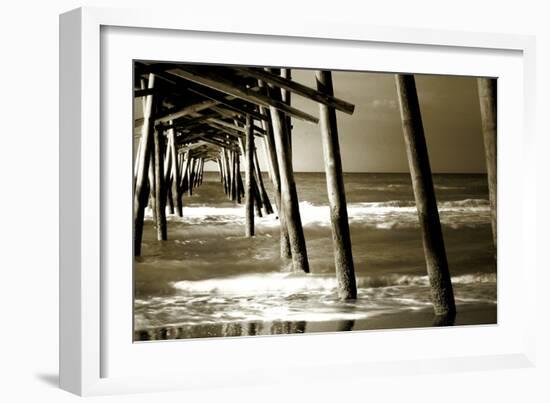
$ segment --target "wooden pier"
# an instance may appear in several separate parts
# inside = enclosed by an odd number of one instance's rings
[[[158,242],[168,239],[166,209],[182,218],[186,199],[202,184],[205,164],[211,162],[217,165],[221,186],[228,199],[243,205],[245,220],[242,236],[253,237],[256,233],[255,218],[276,213],[264,185],[257,152],[262,152],[273,189],[274,203],[280,226],[280,244],[281,258],[290,260],[295,271],[309,273],[310,268],[292,162],[292,137],[301,135],[292,133],[291,119],[298,119],[319,127],[319,134],[322,141],[338,293],[342,300],[357,299],[357,289],[347,208],[336,113],[354,114],[354,105],[335,96],[331,71],[315,71],[316,88],[309,87],[292,80],[291,69],[256,68],[233,66],[201,66],[186,64],[135,62],[135,96],[143,99],[143,118],[134,120],[140,134],[134,170],[134,255],[141,256],[145,208],[151,206]],[[441,323],[451,323],[456,311],[450,272],[448,266],[414,76],[410,75],[396,75],[395,79],[405,141],[435,313]],[[480,79],[479,88],[493,218],[492,222],[496,245],[496,85],[494,80]],[[291,94],[298,95],[318,105],[319,117],[293,107]],[[244,166],[244,180],[240,173]]]

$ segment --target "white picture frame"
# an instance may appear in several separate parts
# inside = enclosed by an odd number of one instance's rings
[[[527,173],[534,171],[532,119],[535,87],[534,64],[534,39],[528,36],[374,27],[291,17],[282,25],[268,19],[249,19],[241,21],[219,18],[184,18],[166,11],[81,8],[62,15],[60,20],[60,383],[62,388],[80,395],[128,393],[283,382],[292,383],[298,378],[335,381],[357,376],[412,374],[448,371],[528,367],[535,364],[535,284],[528,279],[536,278],[535,242],[529,242],[526,234],[535,233],[536,217],[532,208],[534,187]],[[505,92],[515,97],[503,98],[499,88],[499,162],[512,158],[511,149],[520,153],[522,166],[514,172],[499,164],[499,178],[521,186],[523,193],[504,185],[499,190],[499,233],[499,325],[486,327],[356,332],[341,334],[266,337],[132,344],[131,330],[124,326],[132,319],[121,316],[132,304],[122,295],[120,305],[110,297],[118,284],[125,285],[121,295],[132,290],[125,271],[115,279],[107,269],[110,259],[131,260],[131,255],[113,251],[106,242],[105,227],[115,227],[104,217],[114,199],[123,200],[116,208],[130,207],[124,193],[114,195],[116,185],[107,176],[124,177],[124,172],[108,172],[110,150],[124,150],[128,142],[115,142],[104,134],[112,129],[103,108],[105,102],[112,106],[125,91],[103,98],[110,90],[101,79],[109,50],[128,41],[123,58],[157,58],[181,61],[181,51],[170,54],[169,46],[152,46],[152,41],[174,43],[187,33],[194,56],[191,61],[229,62],[227,54],[206,52],[207,41],[231,40],[251,46],[315,46],[345,53],[351,49],[381,52],[377,63],[368,64],[371,70],[404,71],[449,74],[488,75],[502,67]],[[294,62],[293,66],[310,67],[324,59],[300,60],[298,51],[283,61],[275,50],[267,55],[259,51],[234,62],[270,65]],[[332,61],[330,68],[351,67],[345,56]],[[130,43],[140,31],[143,51],[138,54]],[[406,355],[404,349],[390,347],[404,342],[420,346]],[[511,290],[520,286],[524,298],[511,304]],[[459,61],[484,57],[488,62],[473,67]],[[138,361],[150,368],[139,375],[130,370]],[[425,60],[413,58],[403,61],[398,55],[424,54]],[[255,357],[268,358],[269,366]],[[167,360],[168,356],[186,358],[181,360]],[[356,61],[358,69],[367,62]],[[440,52],[451,59],[436,57]],[[106,42],[105,32],[113,37]],[[122,121],[127,111],[119,113]],[[522,268],[515,273],[511,266]],[[131,130],[131,120],[125,124]]]

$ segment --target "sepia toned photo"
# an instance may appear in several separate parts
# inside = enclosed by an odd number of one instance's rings
[[[133,157],[134,341],[338,332],[446,326],[497,324],[497,176],[497,82],[495,78],[225,65],[211,65],[135,60],[133,67],[134,150]]]

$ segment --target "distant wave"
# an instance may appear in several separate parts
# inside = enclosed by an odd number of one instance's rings
[[[371,202],[349,203],[347,209],[350,223],[371,226],[379,229],[410,228],[418,226],[416,205],[414,201],[404,200],[392,200],[381,202]],[[439,202],[438,207],[442,224],[455,228],[467,226],[473,226],[490,223],[490,205],[487,199],[464,199],[460,200]],[[172,215],[167,216],[169,221],[181,222],[189,224],[233,224],[244,220],[244,209],[242,205],[225,207],[201,206],[183,207],[183,218]],[[313,225],[330,226],[330,210],[328,205],[316,205],[307,201],[303,201],[299,203],[302,222],[304,226]],[[280,225],[274,214],[257,219],[257,225],[274,226]],[[152,216],[151,209],[146,209],[146,218],[150,220]]]

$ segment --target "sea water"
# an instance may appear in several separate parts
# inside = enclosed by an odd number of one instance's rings
[[[168,215],[168,241],[158,242],[150,214],[146,216],[142,256],[136,259],[134,267],[134,332],[136,340],[300,333],[309,332],[432,326],[433,315],[420,230],[409,174],[345,174],[344,178],[358,293],[357,301],[346,302],[338,301],[327,194],[324,173],[295,173],[311,274],[293,272],[291,262],[280,258],[279,223],[276,213],[256,219],[256,236],[245,238],[244,205],[227,200],[218,174],[206,172],[203,184],[190,196],[183,196],[183,217]],[[492,239],[486,175],[434,175],[434,183],[457,307],[456,325],[496,323],[497,293],[495,251]],[[274,200],[269,178],[265,175],[264,180],[274,208]]]

